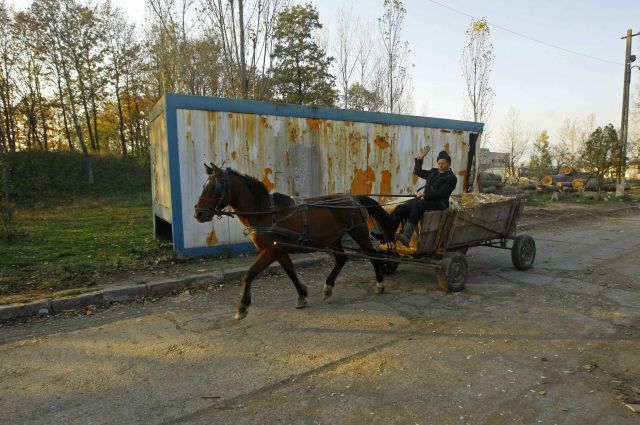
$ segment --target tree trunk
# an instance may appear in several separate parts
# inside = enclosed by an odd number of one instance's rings
[[[73,91],[71,87],[71,79],[63,56],[63,52],[60,41],[58,38],[58,45],[60,52],[61,65],[63,70],[64,75],[70,101],[71,113],[77,137],[82,150],[84,160],[87,170],[88,184],[93,184],[94,180],[92,164],[83,136],[81,126],[80,126],[75,106],[75,100],[73,95]]]
[[[119,92],[119,87],[118,76],[116,76],[115,91],[116,98],[117,102],[117,106],[119,123],[119,134],[121,143],[122,155],[125,156],[127,155],[127,148],[125,136],[124,131],[124,118],[122,108],[122,104]]]
[[[3,191],[4,203],[6,210],[6,214],[5,227],[8,228],[13,224],[13,212],[10,195],[10,184],[9,180],[10,176],[10,161],[11,153],[7,146],[8,144],[4,129],[0,125],[0,151],[2,154],[2,158],[4,163],[2,168],[3,170]]]
[[[57,53],[54,53],[54,65],[57,78],[58,94],[60,105],[62,111],[65,134],[69,146],[69,150],[72,152],[75,151],[70,132],[66,109],[64,100],[64,96],[62,84],[60,68]]]
[[[244,18],[244,0],[238,0],[239,8],[239,14],[240,48],[240,72],[241,80],[242,98],[245,99],[248,97],[248,83],[246,62],[245,53],[245,41]]]

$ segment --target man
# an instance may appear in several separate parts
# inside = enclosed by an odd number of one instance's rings
[[[411,238],[417,224],[422,217],[425,211],[447,209],[449,205],[449,198],[457,184],[457,178],[451,170],[451,159],[446,151],[442,151],[438,154],[437,161],[438,167],[427,171],[422,169],[424,157],[430,152],[430,147],[426,146],[415,159],[414,174],[419,177],[425,179],[426,183],[423,190],[419,191],[414,198],[396,207],[391,216],[394,233],[402,220],[406,220],[403,233],[395,233],[395,239],[404,245],[409,246]]]

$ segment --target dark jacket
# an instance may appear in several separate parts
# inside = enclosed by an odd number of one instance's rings
[[[449,197],[454,190],[457,184],[457,178],[454,173],[450,170],[443,173],[439,172],[438,168],[433,168],[430,170],[422,170],[423,159],[415,158],[414,174],[417,176],[426,180],[426,184],[424,200],[442,201],[447,208],[448,206]]]

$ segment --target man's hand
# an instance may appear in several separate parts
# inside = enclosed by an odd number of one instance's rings
[[[430,151],[430,147],[429,146],[425,146],[420,152],[418,158],[423,160]]]
[[[423,190],[416,192],[415,196],[418,197],[424,197],[424,190]]]

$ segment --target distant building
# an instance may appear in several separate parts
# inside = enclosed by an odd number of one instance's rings
[[[486,172],[490,173],[497,174],[504,177],[506,167],[508,163],[509,155],[508,153],[497,152],[493,152],[485,148],[481,148],[479,154],[478,158],[479,162],[478,164],[478,168],[480,172]]]

